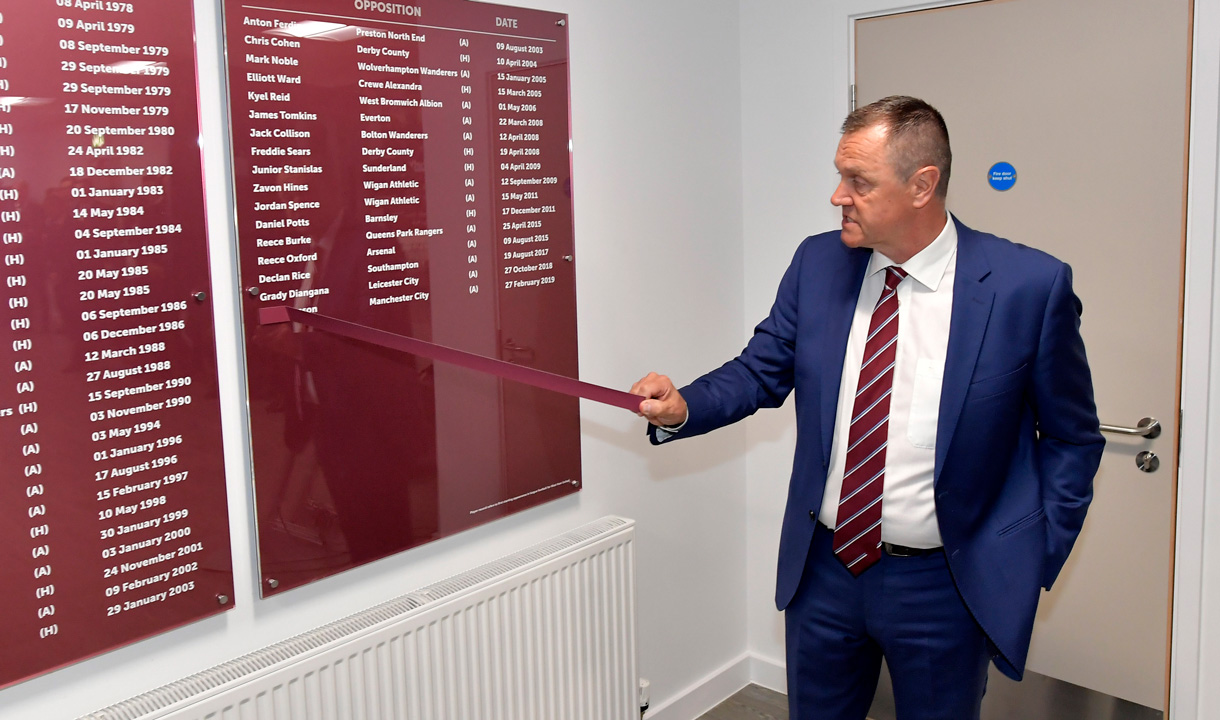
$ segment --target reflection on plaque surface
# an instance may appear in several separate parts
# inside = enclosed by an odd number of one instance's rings
[[[191,2],[187,0],[133,0],[122,2],[0,1],[0,370],[0,685],[6,685],[232,607],[233,589],[204,216]]]
[[[577,354],[568,117],[567,31],[564,15],[471,2],[337,3],[326,0],[270,0],[256,4],[225,0],[225,32],[262,593],[278,592],[568,494],[580,487],[578,400],[292,324],[259,326],[258,309],[289,304],[376,328],[568,376],[577,375]]]

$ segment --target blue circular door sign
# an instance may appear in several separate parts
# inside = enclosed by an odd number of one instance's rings
[[[1016,169],[1009,162],[998,162],[991,167],[988,174],[988,181],[992,188],[998,191],[1006,191],[1012,188],[1015,184],[1017,177]]]

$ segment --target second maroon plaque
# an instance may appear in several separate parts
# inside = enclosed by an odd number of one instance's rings
[[[453,0],[409,4],[315,0],[268,0],[256,6],[225,0],[225,27],[260,560],[265,594],[281,591],[565,495],[580,487],[578,400],[294,325],[259,325],[258,309],[283,304],[563,375],[577,376],[566,17],[559,14]]]

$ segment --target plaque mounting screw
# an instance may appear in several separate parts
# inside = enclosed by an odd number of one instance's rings
[[[200,302],[204,302],[207,297],[206,293],[202,291],[196,292],[193,296],[196,301]]]
[[[259,294],[259,288],[256,286],[252,286],[247,289],[247,293],[251,296],[256,298]]]
[[[562,257],[565,261],[569,262],[569,263],[573,261],[573,256],[571,255],[566,255]]]
[[[564,19],[560,19],[556,21],[556,25],[561,27],[566,26],[566,20]]]
[[[276,589],[279,585],[279,581],[273,578],[269,578],[267,581],[268,586],[272,589]]]
[[[222,594],[216,596],[217,601],[219,605],[227,605],[230,599],[229,596]]]

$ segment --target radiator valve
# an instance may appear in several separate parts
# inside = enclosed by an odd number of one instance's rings
[[[640,678],[639,683],[639,693],[640,715],[642,720],[646,711],[650,708],[650,681],[645,678]]]

